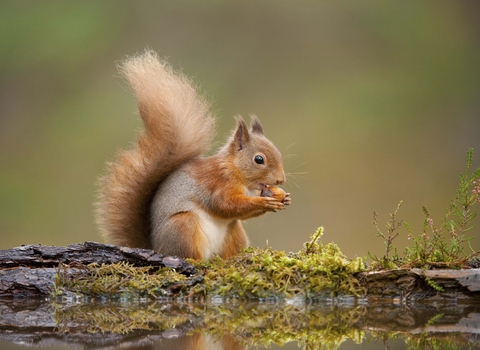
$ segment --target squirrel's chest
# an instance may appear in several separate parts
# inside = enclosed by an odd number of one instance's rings
[[[229,225],[232,220],[222,219],[214,217],[208,213],[203,210],[198,210],[197,214],[199,219],[200,226],[205,238],[205,243],[203,246],[203,259],[209,259],[216,255],[220,254],[223,251],[226,237],[228,232]]]

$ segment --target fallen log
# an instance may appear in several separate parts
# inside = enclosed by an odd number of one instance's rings
[[[54,246],[47,246],[39,244],[33,245],[27,245],[5,250],[0,250],[0,268],[12,268],[22,266],[31,268],[56,267],[60,264],[78,264],[87,265],[92,263],[103,264],[110,264],[124,261],[136,266],[157,266],[170,267],[183,274],[193,274],[195,270],[192,265],[179,258],[161,255],[152,250],[135,248],[131,248],[93,242],[84,242],[86,243],[71,244],[66,247]]]
[[[151,250],[122,247],[92,242],[87,242],[82,244],[72,244],[65,247],[37,245],[28,245],[0,251],[0,297],[41,297],[50,296],[54,291],[54,282],[60,267],[69,265],[69,273],[74,274],[86,266],[94,263],[99,265],[126,262],[133,266],[142,267],[148,266],[159,267],[167,267],[187,276],[192,276],[196,271],[192,265],[177,257],[164,256]]]
[[[55,282],[59,275],[64,274],[73,277],[82,273],[88,265],[97,264],[98,266],[126,262],[131,266],[142,267],[148,266],[171,269],[185,277],[180,281],[161,286],[158,295],[175,297],[181,289],[193,287],[202,281],[202,275],[194,266],[177,257],[164,256],[151,250],[122,247],[91,242],[80,244],[73,244],[63,247],[36,245],[28,245],[0,251],[0,297],[45,297],[56,293]],[[480,268],[463,270],[437,270],[403,269],[355,273],[354,279],[365,292],[360,298],[375,299],[384,298],[403,303],[409,300],[478,300],[480,296]],[[327,291],[324,296],[319,294],[319,298],[331,297],[331,292]],[[183,292],[182,297],[189,294]]]
[[[429,300],[433,301],[446,300],[480,300],[480,269],[444,270],[424,270],[416,268],[412,269],[403,269],[363,272],[358,275],[360,282],[365,288],[367,297],[374,298],[389,298],[404,302],[407,300]]]

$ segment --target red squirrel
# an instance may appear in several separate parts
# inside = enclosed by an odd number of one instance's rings
[[[224,258],[237,254],[250,243],[240,221],[262,215],[269,211],[282,210],[291,203],[290,195],[275,186],[284,184],[286,180],[280,151],[265,136],[262,125],[256,116],[252,116],[250,130],[241,116],[236,118],[236,128],[226,143],[215,155],[207,157],[203,155],[211,145],[215,129],[215,120],[207,102],[197,91],[187,77],[176,72],[154,52],[148,50],[142,54],[129,58],[118,67],[132,87],[145,128],[140,134],[134,148],[120,153],[115,161],[108,164],[108,174],[100,179],[101,188],[97,205],[97,220],[104,237],[116,245],[152,249],[162,254],[197,259],[209,259],[216,255]]]

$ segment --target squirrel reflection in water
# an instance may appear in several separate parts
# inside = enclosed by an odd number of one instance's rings
[[[156,342],[148,346],[142,346],[125,348],[131,350],[136,349],[140,349],[144,350],[148,349],[157,350],[247,350],[247,346],[242,345],[232,337],[227,335],[218,338],[214,336],[196,333],[189,336],[181,336],[177,338],[165,339]]]

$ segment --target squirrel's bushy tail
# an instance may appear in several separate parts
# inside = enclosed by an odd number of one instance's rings
[[[176,74],[168,64],[160,60],[155,52],[147,51],[142,54],[128,59],[118,67],[130,84],[136,97],[140,114],[146,128],[139,136],[135,149],[120,152],[116,161],[108,164],[109,173],[100,180],[101,189],[97,206],[97,221],[104,236],[109,242],[120,245],[144,248],[150,248],[150,232],[149,207],[153,196],[160,182],[179,165],[203,153],[210,147],[214,135],[215,123],[207,102],[200,96],[188,78],[181,74]]]

